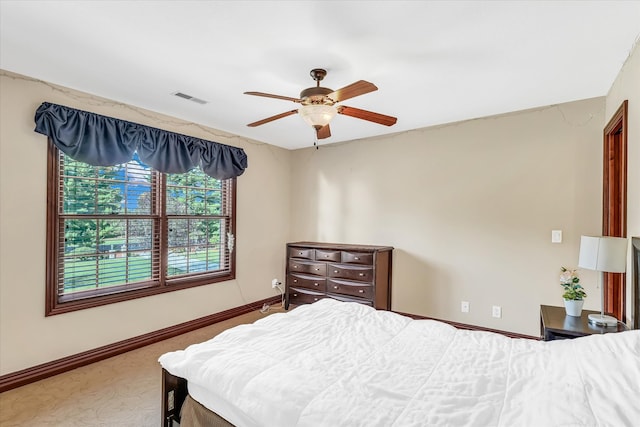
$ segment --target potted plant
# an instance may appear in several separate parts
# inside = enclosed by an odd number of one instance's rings
[[[560,283],[564,290],[562,297],[563,297],[565,306],[566,313],[571,316],[580,317],[584,300],[587,296],[587,295],[584,289],[580,284],[580,280],[575,270],[571,270],[561,266]]]

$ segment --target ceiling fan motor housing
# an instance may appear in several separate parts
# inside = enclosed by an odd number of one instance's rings
[[[330,88],[320,87],[311,87],[303,90],[300,94],[301,105],[315,105],[319,104],[326,105],[333,105],[336,103],[330,98],[326,96],[334,91]]]

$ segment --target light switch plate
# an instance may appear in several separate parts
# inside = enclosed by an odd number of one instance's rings
[[[562,241],[562,230],[552,230],[551,235],[551,242],[554,243],[561,243]]]

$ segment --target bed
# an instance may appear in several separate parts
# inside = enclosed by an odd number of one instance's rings
[[[163,401],[165,426],[171,426],[185,399],[188,412],[211,415],[210,421],[198,422],[198,416],[184,416],[181,425],[232,425],[240,427],[275,426],[427,426],[640,426],[640,334],[638,330],[551,342],[511,338],[491,332],[462,330],[435,320],[418,320],[359,304],[323,299],[313,304],[300,306],[290,312],[272,314],[250,325],[242,325],[228,330],[208,341],[160,356],[164,379]]]

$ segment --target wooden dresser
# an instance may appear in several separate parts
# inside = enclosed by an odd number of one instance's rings
[[[391,310],[391,285],[392,253],[393,247],[381,246],[338,244],[307,242],[287,243],[286,291],[285,309],[288,309],[290,304],[305,304],[314,302],[327,297],[343,301],[353,301],[369,305],[379,309]]]

